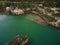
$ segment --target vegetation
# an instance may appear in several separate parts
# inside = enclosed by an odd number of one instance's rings
[[[6,3],[1,2],[2,1],[6,1],[19,2],[37,2],[39,4],[43,4],[43,6],[50,7],[60,7],[59,3],[60,5],[60,0],[0,0],[0,7],[0,12],[3,12],[4,11],[6,6],[11,6],[16,7],[16,6],[20,8],[24,8],[31,7],[31,4],[27,4],[21,3],[23,4],[19,3],[12,3],[4,2]],[[54,12],[52,11],[51,11],[48,7],[47,11],[50,12]],[[60,13],[59,14],[55,14],[53,15],[58,15],[58,17]],[[59,10],[59,12],[60,12],[60,11]]]
[[[55,6],[60,7],[60,0],[0,0],[1,1],[11,1],[22,2],[26,1],[31,2],[41,2],[46,6]],[[47,2],[47,3],[46,4],[46,2]]]

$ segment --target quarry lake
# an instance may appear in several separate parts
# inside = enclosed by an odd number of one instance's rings
[[[60,45],[60,29],[58,28],[53,27],[49,25],[43,26],[36,23],[32,21],[25,18],[25,16],[29,15],[30,14],[25,14],[21,16],[19,16],[5,15],[0,15],[0,45],[5,45],[5,43],[12,39],[14,37],[18,34],[27,35],[29,38],[29,44],[27,45]]]

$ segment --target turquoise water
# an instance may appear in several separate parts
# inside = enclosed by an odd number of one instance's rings
[[[60,29],[50,26],[49,25],[45,26],[38,25],[38,24],[31,21],[25,18],[25,16],[10,16],[12,15],[8,16],[4,15],[0,15],[0,45],[3,45],[8,41],[14,37],[18,34],[28,35],[28,36],[30,40],[29,45],[60,45]],[[28,15],[27,13],[26,15]]]

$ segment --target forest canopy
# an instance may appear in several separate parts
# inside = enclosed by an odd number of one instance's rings
[[[22,2],[26,1],[31,2],[40,2],[45,1],[44,4],[44,5],[48,5],[46,6],[50,5],[57,5],[55,6],[60,7],[60,0],[0,0],[1,1],[11,1]],[[53,4],[53,3],[54,3],[55,4]]]

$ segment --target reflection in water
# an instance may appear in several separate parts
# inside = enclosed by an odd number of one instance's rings
[[[6,15],[0,15],[0,21],[4,20],[6,17]]]

